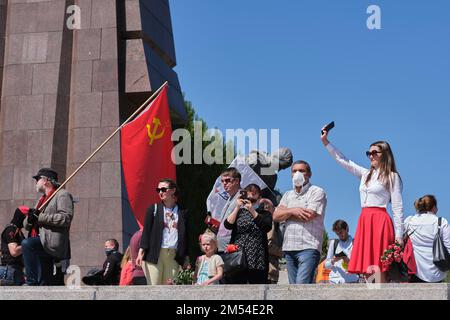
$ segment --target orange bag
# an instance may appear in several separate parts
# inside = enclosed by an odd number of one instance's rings
[[[329,283],[329,275],[331,271],[330,269],[325,268],[325,260],[319,264],[317,268],[316,279],[316,283]]]

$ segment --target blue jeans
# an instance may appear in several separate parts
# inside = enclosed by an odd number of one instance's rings
[[[315,271],[319,263],[320,259],[320,254],[318,250],[312,249],[307,249],[299,251],[285,251],[285,257],[287,265],[288,277],[290,284],[309,284],[313,283]]]
[[[0,281],[2,281],[2,285],[10,285],[19,286],[23,285],[24,281],[23,270],[22,272],[23,267],[18,265],[8,265],[6,266],[0,266]]]
[[[23,240],[21,244],[22,248],[23,258],[25,267],[26,279],[26,284],[31,286],[42,285],[50,285],[52,280],[53,274],[53,257],[46,252],[45,251],[41,243],[40,237],[32,237]]]

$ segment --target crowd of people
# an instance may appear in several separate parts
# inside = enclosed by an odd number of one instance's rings
[[[380,260],[384,251],[395,243],[410,249],[408,265],[411,282],[442,282],[447,272],[433,263],[433,244],[438,230],[446,249],[450,252],[450,230],[447,220],[437,216],[437,199],[429,194],[415,201],[416,215],[403,219],[402,180],[397,170],[392,150],[387,142],[379,141],[372,144],[366,154],[370,161],[370,168],[363,167],[346,158],[329,140],[327,130],[322,130],[321,140],[331,157],[341,166],[359,179],[360,202],[362,208],[354,237],[349,234],[349,225],[343,220],[337,220],[331,227],[337,238],[330,241],[326,257],[321,263],[321,256],[327,198],[325,190],[311,183],[312,171],[310,164],[303,160],[293,162],[291,169],[293,189],[286,192],[277,204],[262,196],[262,191],[256,183],[243,186],[240,172],[232,167],[225,169],[220,178],[228,197],[216,224],[208,225],[199,237],[199,246],[203,254],[196,259],[193,268],[188,253],[188,208],[183,208],[179,200],[180,191],[175,181],[168,179],[161,180],[156,189],[161,202],[148,207],[143,228],[134,234],[124,255],[120,254],[118,240],[110,239],[105,242],[106,260],[104,266],[82,279],[86,284],[121,285],[157,285],[171,283],[181,269],[194,269],[192,284],[203,285],[232,284],[274,284],[278,281],[280,259],[285,258],[289,284],[305,284],[320,282],[337,284],[358,282],[378,271],[382,282],[389,282],[389,267]],[[69,230],[73,215],[73,199],[69,192],[61,189],[41,211],[20,206],[1,235],[2,254],[0,280],[16,285],[54,285],[63,282],[64,268],[70,258]],[[43,194],[36,207],[40,208],[59,186],[56,172],[44,167],[33,177],[36,181],[36,190]],[[392,203],[393,219],[388,215],[387,208]],[[29,232],[28,237],[23,235],[23,227]],[[327,277],[321,277],[327,269]]]

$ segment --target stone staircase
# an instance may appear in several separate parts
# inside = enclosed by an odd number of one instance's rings
[[[434,284],[374,284],[369,286],[365,284],[355,284],[333,285],[326,284],[312,285],[288,285],[284,284],[272,285],[220,285],[204,287],[200,286],[146,286],[112,287],[108,286],[98,287],[83,287],[75,289],[64,287],[0,287],[0,300],[196,300],[200,301],[207,300],[449,300],[449,287],[448,283]]]

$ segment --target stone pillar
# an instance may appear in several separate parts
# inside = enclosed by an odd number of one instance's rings
[[[120,125],[119,116],[119,104],[117,39],[116,0],[93,0],[91,1],[75,1],[81,10],[81,29],[74,31],[72,66],[72,83],[67,162],[68,172],[72,172]],[[103,244],[108,238],[116,238],[122,245],[122,223],[120,157],[119,135],[116,135],[74,178],[67,187],[78,199],[76,216],[71,232],[73,262],[82,266],[90,266],[101,265],[105,259]]]
[[[70,84],[59,83],[59,78],[64,71],[61,59],[61,47],[66,0],[38,1],[15,0],[2,2],[7,5],[6,19],[0,19],[6,23],[4,50],[1,50],[4,55],[2,72],[3,82],[1,93],[1,108],[0,173],[3,177],[0,187],[0,209],[2,225],[10,219],[15,207],[21,204],[35,206],[37,196],[31,176],[42,166],[55,166],[63,179],[66,173],[64,160],[65,154],[60,154],[59,144],[55,143],[60,132],[59,127],[65,124],[57,118],[59,108],[68,110],[67,102],[58,99],[58,90],[61,89],[61,94],[67,93],[66,87],[70,88]],[[58,158],[62,159],[59,161],[51,161]]]
[[[2,85],[4,61],[4,55],[5,39],[7,8],[7,4],[6,0],[0,0],[0,98],[2,95]],[[0,102],[0,111],[1,109],[1,100]]]
[[[167,80],[169,81],[169,100],[173,125],[181,125],[186,117],[178,77],[172,69],[176,63],[168,0],[141,1],[137,0],[0,0],[0,177],[0,224],[4,225],[10,220],[15,207],[23,205],[34,207],[39,196],[35,193],[32,175],[41,167],[52,167],[58,171],[61,181],[72,173],[120,124],[133,111]],[[101,265],[105,258],[103,244],[107,238],[116,238],[123,248],[137,227],[126,199],[126,191],[121,173],[119,134],[117,135],[86,165],[66,187],[76,198],[75,214],[71,229],[72,264],[76,264],[83,268],[83,272],[92,267]],[[67,28],[66,21],[72,15],[65,10],[72,5],[80,7],[81,27],[74,30]]]

